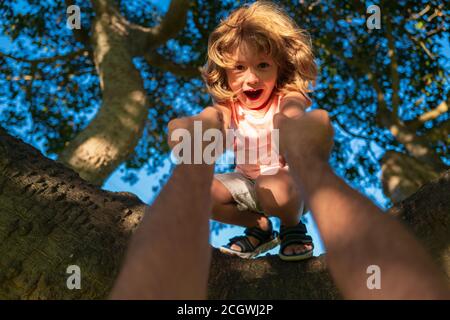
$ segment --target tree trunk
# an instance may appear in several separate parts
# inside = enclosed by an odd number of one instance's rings
[[[12,137],[0,127],[0,299],[87,299],[107,297],[119,269],[132,231],[141,219],[145,205],[134,194],[106,192],[81,179],[78,174],[60,164],[44,157],[36,149]],[[326,268],[325,255],[298,263],[285,263],[274,256],[264,257],[254,260],[247,260],[225,256],[214,249],[208,297],[225,299],[248,298],[281,298],[285,299],[340,298]],[[450,206],[450,172],[447,172],[438,179],[424,186],[415,194],[389,211],[404,221],[430,251],[434,258],[450,276],[448,234]],[[81,290],[67,288],[67,279],[72,275],[66,271],[69,265],[79,265],[81,273]]]
[[[99,78],[102,95],[102,103],[97,114],[87,127],[76,136],[64,149],[59,155],[59,161],[75,171],[85,180],[97,185],[102,185],[114,170],[132,154],[141,137],[148,116],[149,102],[141,75],[134,65],[133,58],[138,56],[145,57],[146,61],[169,71],[188,76],[198,75],[198,71],[193,68],[186,68],[158,55],[154,50],[176,35],[185,26],[187,13],[189,6],[189,0],[172,0],[165,16],[157,27],[149,28],[134,24],[121,15],[115,0],[92,0],[95,16],[92,23],[92,35],[90,40],[93,50],[93,58]],[[83,32],[84,36],[88,37],[87,32]]]
[[[392,151],[387,151],[381,160],[382,164],[382,181],[383,191],[386,196],[390,198],[393,203],[399,202],[405,199],[414,193],[423,185],[428,182],[437,178],[439,174],[436,169],[408,155],[390,150]]]
[[[130,43],[128,39],[128,24],[111,1],[100,0],[93,2],[96,14],[93,22],[92,35],[92,40],[94,60],[99,77],[102,94],[102,104],[97,114],[87,127],[74,138],[59,155],[59,161],[78,172],[82,178],[94,184],[101,185],[118,166],[131,155],[141,136],[148,114],[148,101],[141,76],[133,64]]]

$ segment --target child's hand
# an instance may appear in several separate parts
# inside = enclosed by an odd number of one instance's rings
[[[327,162],[330,154],[333,143],[333,129],[327,112],[323,110],[315,110],[297,118],[293,119],[287,117],[281,113],[276,114],[274,118],[274,127],[280,129],[280,154],[286,157],[288,163],[294,162],[301,165],[324,161]]]
[[[201,121],[202,135],[207,130],[213,128],[223,131],[223,117],[222,113],[218,110],[212,107],[206,107],[202,112],[197,115],[189,117],[184,117],[171,120],[168,124],[168,143],[170,148],[172,149],[181,141],[177,140],[173,140],[172,137],[173,132],[177,129],[184,129],[188,130],[192,138],[194,137],[194,121]]]
[[[199,163],[213,164],[223,152],[223,148],[222,144],[225,139],[224,130],[224,121],[222,112],[213,107],[207,107],[199,114],[195,116],[176,119],[169,122],[168,129],[168,143],[170,148],[174,150],[174,155],[179,163],[192,164],[201,164]],[[211,132],[212,136],[210,134],[207,138],[204,134],[208,129],[216,129],[216,132]],[[176,132],[177,129],[185,129],[181,131]],[[190,139],[189,142],[184,140]],[[208,150],[204,149],[208,146]],[[180,142],[181,144],[177,147]]]

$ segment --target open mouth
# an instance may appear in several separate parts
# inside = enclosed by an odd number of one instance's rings
[[[251,100],[258,100],[261,95],[263,91],[263,89],[259,89],[257,90],[248,90],[244,91],[244,94]]]

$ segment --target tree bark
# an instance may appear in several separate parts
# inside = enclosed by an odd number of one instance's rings
[[[145,204],[132,194],[104,191],[80,178],[78,174],[58,163],[44,157],[39,151],[11,136],[0,127],[0,299],[98,299],[107,297],[119,270],[130,235],[142,217]],[[324,255],[299,263],[284,263],[275,256],[262,257],[255,260],[247,260],[225,256],[214,249],[209,286],[209,297],[225,299],[335,299],[340,298],[327,270]],[[450,276],[449,250],[450,172],[448,171],[438,179],[424,186],[417,193],[388,211],[407,224],[430,251],[433,257]],[[68,289],[66,284],[70,274],[66,272],[69,265],[78,265],[81,271],[81,289]]]
[[[98,185],[102,185],[104,181],[133,151],[142,133],[148,113],[148,101],[141,77],[133,63],[127,40],[127,24],[110,1],[101,0],[93,2],[96,15],[92,26],[92,40],[94,60],[99,77],[102,94],[102,104],[97,114],[87,127],[82,131],[70,142],[59,156],[59,161],[73,169],[84,179]]]
[[[414,158],[402,153],[391,150],[385,153],[381,160],[382,166],[382,184],[384,194],[390,198],[395,203],[402,201],[418,190],[421,186],[430,181],[437,178],[439,174],[434,168]]]

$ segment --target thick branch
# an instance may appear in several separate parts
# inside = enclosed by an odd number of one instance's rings
[[[200,75],[199,67],[190,66],[177,64],[172,61],[166,59],[155,51],[154,53],[149,51],[144,55],[144,59],[151,65],[159,68],[165,71],[167,71],[179,76],[190,77],[188,78],[201,76]]]
[[[436,172],[440,172],[448,168],[443,162],[430,145],[429,141],[423,136],[418,136],[416,132],[409,130],[402,122],[398,122],[389,126],[388,128],[397,141],[403,144],[411,156],[430,165]]]
[[[66,147],[59,156],[59,160],[76,171],[85,179],[95,184],[101,185],[108,176],[124,161],[131,155],[141,136],[148,114],[148,100],[141,76],[133,63],[127,40],[127,21],[123,19],[115,5],[115,1],[109,0],[95,0],[93,3],[96,15],[93,24],[93,38],[94,60],[100,80],[100,85],[102,92],[102,104],[95,117],[84,130],[79,133]]]
[[[160,24],[152,30],[151,35],[149,40],[152,44],[152,46],[156,47],[164,43],[168,40],[176,36],[184,27],[186,23],[186,19],[189,6],[189,1],[185,0],[172,0],[169,7],[168,11]]]
[[[449,141],[450,133],[450,119],[446,120],[441,123],[434,126],[430,129],[425,132],[423,136],[428,140],[430,140],[434,142],[442,141],[446,141],[448,145]]]
[[[137,197],[131,194],[106,192],[84,181],[73,171],[45,157],[34,148],[10,136],[0,127],[0,255],[0,299],[97,299],[106,297],[121,265],[130,235],[142,216],[145,206]],[[282,262],[275,256],[268,256],[252,260],[248,260],[225,256],[214,250],[209,285],[209,297],[228,299],[307,299],[340,298],[327,270],[324,256],[297,263]],[[447,194],[450,187],[450,171],[439,179],[424,186],[414,195],[397,205],[388,212],[404,222],[423,243],[433,257],[450,275],[448,237],[450,199]],[[70,265],[79,265],[82,273],[82,290],[68,290],[66,286],[67,275],[66,268]]]

